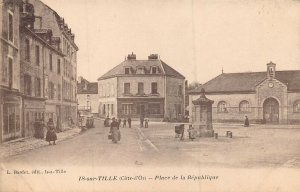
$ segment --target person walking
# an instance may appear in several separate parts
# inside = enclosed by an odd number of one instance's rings
[[[113,116],[111,125],[110,129],[111,137],[113,143],[117,143],[119,140],[120,142],[121,136],[119,128],[119,124]]]
[[[244,128],[245,127],[249,127],[249,120],[247,116],[245,116]]]
[[[123,121],[123,128],[126,127],[126,118],[124,118]]]
[[[48,130],[46,136],[46,141],[48,141],[50,146],[51,144],[52,146],[51,141],[53,141],[53,145],[56,145],[55,141],[57,140],[57,136],[55,132],[55,127],[53,121],[52,117],[51,119],[50,117],[47,123],[47,128]]]
[[[129,128],[131,128],[131,117],[129,115],[127,120]]]

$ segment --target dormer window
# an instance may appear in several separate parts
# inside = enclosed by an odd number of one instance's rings
[[[144,74],[144,67],[138,67],[137,70],[136,74]]]
[[[130,68],[125,68],[125,74],[130,74]]]
[[[153,74],[157,74],[157,67],[152,67],[151,70],[152,75]]]

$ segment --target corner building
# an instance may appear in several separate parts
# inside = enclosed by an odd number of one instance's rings
[[[185,77],[158,58],[158,54],[151,54],[148,58],[148,60],[137,60],[136,55],[132,53],[127,56],[126,60],[121,63],[103,75],[98,80],[99,108],[98,108],[100,117],[113,116],[120,118],[126,117],[137,118],[144,116],[150,118],[163,119],[161,118],[175,119],[182,115],[184,111],[185,78]]]

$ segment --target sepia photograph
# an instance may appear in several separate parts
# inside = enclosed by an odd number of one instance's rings
[[[298,192],[300,188],[300,0],[0,0],[0,192],[189,192]]]

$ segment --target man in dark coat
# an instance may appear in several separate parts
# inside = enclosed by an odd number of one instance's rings
[[[129,128],[131,128],[131,118],[132,117],[128,116],[128,120],[127,118]]]
[[[245,116],[244,128],[245,127],[249,127],[249,120],[247,116]]]

